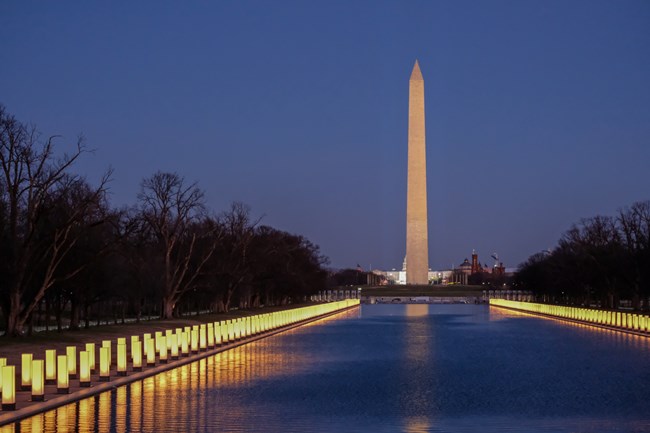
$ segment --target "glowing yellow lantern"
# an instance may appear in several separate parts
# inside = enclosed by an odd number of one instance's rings
[[[151,338],[149,337],[145,334],[144,338],[143,349],[144,356],[146,357],[148,353],[149,346],[150,346],[148,342]]]
[[[181,351],[183,356],[185,356],[189,354],[188,336],[188,332],[183,332],[181,335]]]
[[[160,347],[159,354],[159,358],[162,363],[167,363],[168,356],[167,345],[167,337],[165,336],[160,336],[160,340],[159,345],[160,343],[159,349]]]
[[[207,344],[208,348],[213,348],[215,344],[214,328],[211,323],[207,328]]]
[[[221,328],[220,327],[218,323],[215,323],[214,326],[214,333],[215,345],[218,346],[222,344]]]
[[[69,364],[67,359],[67,355],[57,355],[57,392],[60,394],[67,394],[69,391]]]
[[[33,354],[22,354],[21,359],[21,390],[25,391],[31,389],[32,381],[32,364]]]
[[[177,334],[171,334],[169,337],[170,355],[172,359],[177,359],[179,355],[179,349],[177,341]]]
[[[143,353],[145,357],[146,357],[149,345],[147,342],[150,338],[151,340],[151,334],[149,333],[145,333],[143,336]]]
[[[181,328],[176,328],[175,333],[176,337],[176,341],[178,346],[179,352],[181,349],[182,341],[182,337],[183,329]]]
[[[32,383],[31,387],[32,391],[32,401],[44,401],[44,389],[45,385],[44,370],[44,360],[32,360]]]
[[[205,325],[201,325],[199,331],[199,347],[202,351],[207,349],[207,342],[206,327]]]
[[[149,339],[147,340],[146,345],[146,355],[147,365],[155,365],[155,359],[156,355],[155,348],[155,343],[154,339]]]
[[[99,355],[100,360],[99,365],[100,381],[110,381],[110,348],[106,346],[102,346],[99,351]]]
[[[162,331],[156,331],[155,334],[155,349],[156,353],[159,353],[160,351],[160,339],[162,336]]]
[[[228,327],[227,322],[221,321],[223,322],[220,322],[221,331],[222,339],[222,343],[227,343],[229,342],[228,335]]]
[[[132,363],[134,371],[141,371],[142,367],[142,342],[138,341],[132,342],[131,351]]]
[[[192,329],[191,334],[191,351],[194,353],[198,352],[199,348],[199,336],[198,329]]]
[[[171,335],[173,334],[173,330],[166,330],[165,333],[166,342],[167,346],[167,351],[170,352],[172,344],[171,343]]]
[[[7,359],[5,358],[0,358],[0,397],[2,394],[2,382],[3,384],[2,377],[2,367],[6,366],[7,364]]]
[[[110,340],[106,340],[102,341],[102,347],[108,348],[108,361],[109,369],[112,364],[112,345]]]
[[[68,364],[67,367],[70,378],[77,378],[77,367],[76,350],[76,346],[67,346],[66,349],[67,360]]]
[[[81,387],[89,387],[91,378],[90,361],[90,353],[87,351],[81,351],[79,354],[79,382]]]
[[[56,350],[46,350],[45,355],[45,379],[47,384],[52,384],[56,383]]]
[[[117,374],[120,376],[126,376],[127,372],[127,358],[126,343],[124,339],[124,343],[118,342],[117,347]]]
[[[2,410],[6,411],[11,410],[15,410],[16,406],[15,396],[16,392],[15,387],[15,366],[5,366],[7,365],[1,367],[2,383]]]
[[[85,348],[86,346],[86,352],[88,352],[89,360],[89,367],[92,373],[96,368],[96,358],[95,343],[86,343]]]
[[[236,340],[240,339],[241,335],[241,323],[240,319],[236,319],[233,323],[233,336],[235,340]]]

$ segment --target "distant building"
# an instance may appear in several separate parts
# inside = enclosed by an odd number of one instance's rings
[[[452,269],[440,270],[428,270],[428,281],[430,285],[441,284],[480,284],[473,281],[491,280],[509,275],[502,262],[499,261],[496,253],[491,257],[495,259],[495,265],[491,267],[485,263],[481,264],[478,258],[476,251],[472,251],[471,262],[467,257],[456,267]],[[402,285],[406,284],[406,256],[403,262],[402,270],[393,269],[389,271],[373,270],[372,272],[385,278],[385,284],[393,284]]]

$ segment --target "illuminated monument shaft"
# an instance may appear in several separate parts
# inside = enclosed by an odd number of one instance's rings
[[[406,275],[406,284],[428,284],[428,240],[427,217],[426,168],[424,90],[424,81],[417,61],[416,60],[409,82],[409,112],[408,135],[407,209]]]

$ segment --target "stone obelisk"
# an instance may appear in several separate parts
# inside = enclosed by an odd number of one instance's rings
[[[427,216],[426,167],[424,94],[424,81],[417,60],[416,61],[409,82],[409,105],[408,138],[407,205],[406,275],[406,284],[428,284],[428,239]]]

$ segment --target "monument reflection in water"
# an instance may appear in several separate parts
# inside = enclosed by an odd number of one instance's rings
[[[650,339],[476,305],[363,305],[360,313],[356,310],[308,326],[232,350],[116,390],[20,422],[20,432],[161,431],[359,432],[500,431],[504,430],[533,432],[650,431],[650,416],[646,407],[650,397]],[[7,426],[6,431],[18,430],[18,426]]]

